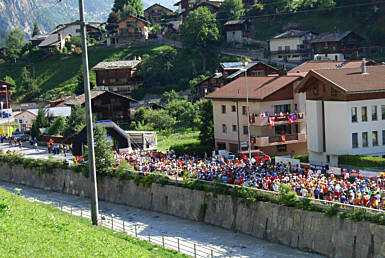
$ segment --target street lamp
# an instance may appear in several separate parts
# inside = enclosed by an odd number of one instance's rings
[[[6,106],[8,110],[9,108],[9,103],[8,90],[8,86],[6,85],[2,85],[3,90],[5,87],[6,97]],[[10,134],[10,119],[9,121],[10,117],[9,119],[10,114],[8,112],[7,118],[8,116],[8,136],[7,134],[8,138]]]
[[[251,150],[250,129],[249,106],[248,91],[247,74],[247,68],[248,62],[247,62],[244,57],[242,61],[244,69],[240,69],[245,72],[245,79],[246,97],[246,113],[247,117],[248,135],[248,147],[249,159],[249,163],[251,160]]]

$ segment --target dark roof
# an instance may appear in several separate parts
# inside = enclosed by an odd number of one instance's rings
[[[50,47],[58,45],[61,42],[58,40],[59,34],[49,34],[47,38],[42,41],[38,46],[41,47]],[[63,39],[67,37],[68,35],[61,34]]]
[[[296,67],[290,70],[289,73],[300,73],[304,72],[306,73],[310,71],[310,70],[327,69],[349,68],[352,68],[361,67],[362,61],[307,61]],[[375,65],[376,63],[375,61],[371,60],[367,60],[366,63],[368,65]]]
[[[181,2],[182,1],[179,1],[175,3],[174,6],[178,6]]]
[[[32,40],[30,41],[35,41],[40,40],[42,41],[48,37],[50,35],[44,34],[38,34],[40,35],[36,35],[30,39]]]
[[[125,20],[129,17],[132,17],[142,21],[148,24],[150,24],[150,22],[146,20],[146,18],[142,16],[137,16],[129,15],[119,20],[118,23],[119,23]]]
[[[230,20],[225,23],[224,26],[231,25],[242,24],[248,21],[245,19],[241,19],[243,20]]]
[[[300,84],[297,91],[304,91],[306,87],[307,81],[312,77],[323,79],[339,88],[348,94],[361,93],[379,92],[377,91],[385,92],[385,65],[379,65],[375,66],[366,66],[367,74],[362,73],[361,67],[340,69],[327,69],[311,70]]]
[[[301,76],[293,75],[284,76],[272,75],[267,76],[255,77],[247,77],[248,89],[248,95],[249,99],[262,100],[279,90],[283,88],[297,80],[301,79]],[[245,77],[241,77],[212,92],[205,97],[211,99],[246,99]]]
[[[144,12],[145,12],[154,6],[156,6],[156,5],[163,8],[164,9],[169,10],[167,11],[174,12],[172,10],[158,3],[156,3],[152,5],[144,10]]]
[[[8,83],[4,81],[0,80],[0,88],[2,85],[6,85],[10,87],[17,87],[15,85]]]
[[[95,66],[90,70],[105,70],[116,69],[133,68],[137,66],[141,61],[142,60],[123,60],[119,61],[103,62],[100,62]]]
[[[277,71],[278,74],[278,69],[277,69],[262,62],[249,62],[246,67],[245,69],[248,70],[255,66],[256,65],[261,64],[269,67]],[[231,79],[236,77],[242,73],[243,72],[244,72],[243,70],[239,69],[238,71],[226,77],[229,79]],[[243,68],[243,67],[244,66],[240,67]]]
[[[316,38],[311,41],[311,43],[330,42],[337,42],[341,40],[347,36],[351,33],[355,33],[353,31],[349,30],[348,31],[338,32],[328,32],[320,33]],[[358,36],[357,33],[356,35]]]
[[[131,98],[114,92],[103,90],[91,90],[90,93],[90,98],[93,99],[97,97],[106,93],[112,94],[129,100],[132,101],[136,102],[137,101]],[[83,105],[85,102],[85,94],[82,94],[73,99],[68,100],[64,102],[64,105],[70,106]]]
[[[272,39],[277,39],[290,38],[294,38],[301,37],[309,33],[312,33],[309,31],[293,30],[290,30],[286,31],[273,37]]]

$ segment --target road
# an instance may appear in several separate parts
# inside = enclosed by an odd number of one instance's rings
[[[0,150],[2,150],[4,154],[5,153],[9,150],[12,152],[16,152],[22,154],[27,158],[40,159],[48,159],[50,155],[54,158],[67,160],[70,164],[73,162],[73,157],[71,153],[68,154],[67,153],[65,157],[63,154],[57,155],[53,155],[48,153],[48,148],[46,147],[39,146],[37,151],[32,145],[31,145],[27,142],[23,142],[23,146],[21,149],[19,146],[11,145],[5,140],[4,143],[0,143]]]
[[[140,238],[148,241],[148,234],[150,234],[150,241],[161,245],[165,243],[166,248],[170,248],[175,250],[179,250],[183,253],[193,256],[195,251],[197,257],[266,257],[272,258],[277,257],[289,258],[293,257],[322,257],[317,255],[304,252],[274,243],[272,243],[243,234],[234,232],[217,227],[164,214],[106,202],[99,202],[100,212],[103,218],[102,225],[112,228],[119,231],[124,231],[131,234]],[[18,191],[15,188],[20,188],[21,196],[31,201],[37,201],[51,204],[67,212],[86,217],[90,217],[89,204],[88,199],[56,192],[52,192],[8,183],[0,181],[0,187],[12,192]]]

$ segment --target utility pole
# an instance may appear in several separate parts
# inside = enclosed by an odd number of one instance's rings
[[[81,29],[82,45],[82,52],[84,72],[84,87],[85,99],[87,130],[88,159],[89,170],[91,183],[90,187],[91,197],[91,217],[93,225],[98,225],[98,203],[97,182],[95,161],[94,148],[93,126],[91,105],[90,92],[89,72],[88,61],[87,45],[86,34],[86,24],[84,16],[84,4],[83,0],[79,0],[80,25]]]

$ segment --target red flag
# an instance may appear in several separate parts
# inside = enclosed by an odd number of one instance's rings
[[[274,126],[275,117],[269,117],[268,119],[270,127],[270,128]]]
[[[286,143],[286,136],[284,135],[281,136],[281,141],[282,143]]]

